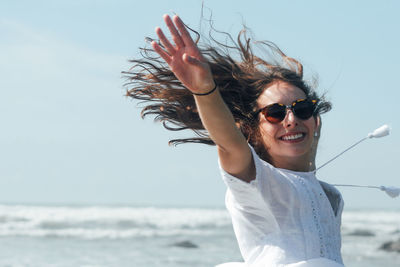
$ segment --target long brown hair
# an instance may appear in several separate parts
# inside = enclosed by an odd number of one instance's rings
[[[196,41],[203,56],[208,60],[215,82],[218,86],[222,97],[232,113],[236,123],[248,141],[256,150],[259,155],[263,157],[266,152],[261,140],[258,125],[259,121],[255,114],[257,107],[256,100],[269,84],[278,80],[289,83],[301,89],[308,98],[317,99],[318,103],[315,116],[330,110],[331,104],[318,96],[311,86],[306,83],[303,78],[303,67],[300,62],[287,56],[273,43],[268,41],[256,42],[247,37],[247,29],[242,30],[239,34],[236,41],[227,33],[217,32],[228,37],[229,43],[221,43],[212,38],[206,43],[199,44],[200,34],[187,27],[198,36]],[[160,121],[167,130],[178,131],[189,129],[193,131],[195,135],[194,137],[169,140],[169,144],[194,143],[200,143],[214,145],[203,125],[198,114],[193,96],[181,83],[167,65],[152,48],[140,48],[142,58],[129,60],[133,65],[129,71],[122,72],[128,81],[125,85],[127,89],[126,95],[135,99],[141,100],[145,105],[141,112],[143,118],[149,115],[155,115],[154,121]],[[254,45],[262,49],[264,56],[271,55],[273,59],[267,60],[253,52]]]

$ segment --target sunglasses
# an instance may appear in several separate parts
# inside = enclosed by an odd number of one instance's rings
[[[258,113],[262,113],[266,120],[271,123],[278,123],[284,120],[287,113],[287,109],[290,109],[297,118],[304,120],[306,120],[313,116],[316,109],[317,100],[303,99],[298,99],[291,103],[291,105],[286,105],[278,103],[271,104],[257,111],[256,116]]]

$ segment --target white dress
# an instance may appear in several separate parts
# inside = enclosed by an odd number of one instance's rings
[[[231,216],[234,231],[245,263],[224,263],[217,267],[233,267],[237,266],[260,267],[269,266],[312,267],[343,266],[341,254],[341,238],[340,234],[341,216],[343,208],[343,201],[339,191],[329,184],[318,181],[315,176],[314,172],[298,172],[277,168],[259,158],[251,146],[256,169],[256,179],[247,183],[227,173],[220,167],[223,180],[228,187],[226,195],[226,206]]]

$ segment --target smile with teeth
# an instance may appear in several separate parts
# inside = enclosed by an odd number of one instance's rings
[[[284,140],[285,141],[289,141],[296,140],[300,139],[304,137],[304,133],[295,133],[297,134],[286,135],[281,137],[280,139]]]

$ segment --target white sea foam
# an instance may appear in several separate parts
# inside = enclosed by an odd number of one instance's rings
[[[49,236],[58,237],[95,238],[131,238],[139,236],[145,237],[158,236],[189,235],[208,235],[213,233],[216,229],[230,225],[230,220],[226,211],[222,209],[165,208],[143,207],[104,207],[100,206],[84,207],[75,207],[61,206],[57,207],[43,206],[14,206],[0,205],[0,236],[31,236],[38,237]]]
[[[189,235],[212,235],[223,230],[229,231],[231,227],[231,221],[225,209],[175,208],[138,207],[122,206],[24,206],[0,205],[0,236],[63,237],[69,237],[90,239],[103,238],[120,239],[142,237]],[[357,230],[366,230],[372,232],[383,239],[400,230],[400,211],[347,211],[343,212],[342,234],[346,235]]]
[[[228,260],[237,261],[241,260],[228,212],[224,209],[168,208],[117,206],[24,206],[0,205],[0,238],[5,242],[0,242],[0,266],[152,266],[211,266]],[[400,261],[400,254],[388,252],[378,249],[384,242],[400,239],[400,211],[345,210],[343,214],[342,233],[342,252],[346,266],[364,267],[383,266],[393,266]],[[170,245],[183,240],[187,240],[199,246],[195,251]],[[350,235],[357,230],[365,230],[374,234],[370,236]],[[59,265],[46,265],[48,259],[56,257],[58,256]],[[26,252],[26,257],[20,257],[20,251]],[[165,265],[168,261],[173,265]]]
[[[391,234],[396,231],[400,230],[400,211],[384,211],[380,210],[376,211],[372,210],[354,210],[352,211],[345,211],[342,218],[343,224],[343,232],[345,233],[350,232],[361,229],[371,231],[378,235],[381,234]]]

